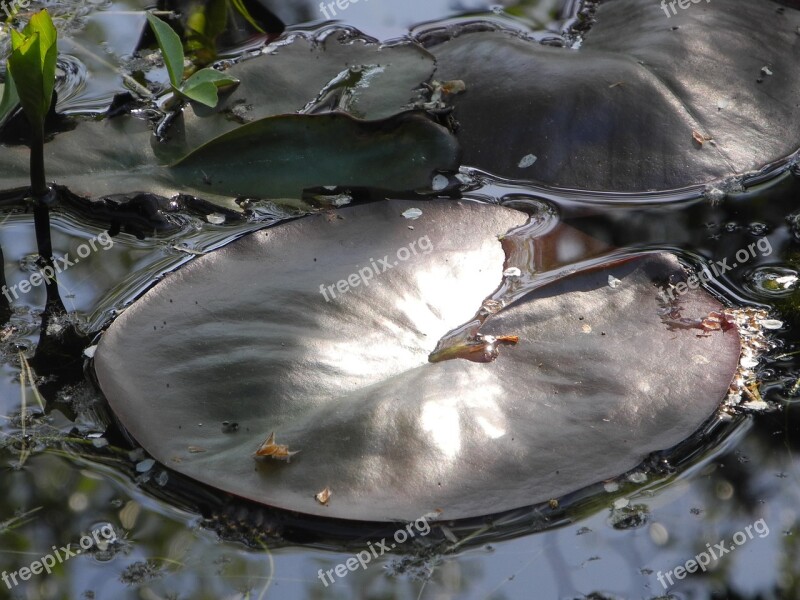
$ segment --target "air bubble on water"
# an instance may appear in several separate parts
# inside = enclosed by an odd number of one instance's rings
[[[156,475],[155,480],[156,484],[163,487],[167,484],[169,478],[169,474],[165,471],[162,470]]]
[[[155,459],[145,459],[136,464],[136,471],[140,473],[145,473],[151,469],[152,469],[155,464]]]
[[[619,490],[619,485],[617,482],[611,481],[612,482],[608,482],[604,483],[604,490],[609,493],[613,493]]]
[[[767,319],[759,321],[759,324],[765,329],[771,330],[775,330],[779,329],[783,327],[783,322],[775,319]]]
[[[740,365],[747,369],[752,369],[758,365],[758,361],[755,357],[746,355],[741,357],[740,361]]]
[[[758,222],[754,222],[749,225],[748,229],[751,234],[755,236],[761,236],[765,235],[768,231],[768,226],[764,223]]]
[[[725,192],[719,188],[714,186],[708,186],[704,191],[704,196],[713,204],[717,204],[723,200],[726,196]]]
[[[445,189],[449,184],[449,179],[443,175],[439,174],[433,177],[432,183],[432,187],[433,191],[440,191]]]
[[[628,480],[634,483],[639,484],[645,483],[647,480],[647,474],[638,471],[631,473],[627,476]]]
[[[775,297],[787,296],[793,293],[797,288],[800,278],[795,270],[784,267],[769,266],[757,268],[750,273],[745,282],[746,287],[760,295]]]

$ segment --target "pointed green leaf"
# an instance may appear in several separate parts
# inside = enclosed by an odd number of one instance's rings
[[[14,80],[21,104],[32,126],[37,129],[43,122],[46,114],[43,98],[44,87],[41,67],[42,59],[40,53],[39,33],[35,33],[26,39],[10,55],[8,61],[8,70]]]
[[[19,32],[12,29],[11,32],[12,50],[17,50],[25,41],[26,37]]]
[[[184,54],[181,40],[177,33],[165,22],[149,13],[147,15],[148,21],[155,34],[167,68],[171,84],[177,89],[180,88],[181,82],[183,78],[184,62]]]
[[[38,33],[43,48],[48,48],[56,43],[57,39],[57,31],[48,12],[45,9],[34,14],[26,26],[23,30],[23,35],[31,35],[34,33]]]
[[[219,100],[217,90],[218,88],[239,83],[239,80],[231,77],[221,72],[211,68],[205,68],[192,75],[183,85],[180,90],[181,94],[190,99],[201,103],[212,108],[216,106]]]
[[[185,86],[180,90],[180,94],[190,99],[212,108],[216,106],[218,102],[217,86],[211,82],[206,81],[199,82],[192,86]]]
[[[21,33],[12,30],[12,52],[8,60],[8,71],[13,79],[20,102],[33,128],[41,128],[51,105],[54,85],[57,54],[57,32],[47,11],[43,10],[33,15]]]
[[[185,88],[193,87],[200,83],[208,82],[213,83],[217,88],[239,83],[238,79],[218,70],[211,68],[205,68],[198,71],[186,80],[183,86]]]

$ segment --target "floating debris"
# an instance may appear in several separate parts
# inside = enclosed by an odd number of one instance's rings
[[[781,322],[770,318],[766,310],[747,308],[744,309],[725,309],[721,312],[725,321],[735,325],[740,337],[742,348],[739,365],[731,383],[727,397],[723,404],[722,413],[733,414],[737,407],[752,411],[763,411],[770,407],[763,399],[758,388],[758,383],[755,370],[759,362],[760,357],[770,346],[769,342],[764,333],[763,322]]]
[[[503,272],[504,277],[520,277],[521,275],[521,271],[519,268],[515,267],[510,267]]]
[[[321,504],[327,506],[330,499],[332,495],[330,488],[326,487],[324,489],[315,495],[315,499]]]
[[[774,74],[768,66],[765,66],[761,68],[761,73],[768,76],[772,76]]]
[[[618,279],[611,275],[609,275],[608,278],[608,284],[610,288],[614,289],[618,288],[617,287],[621,282],[622,281]]]
[[[94,345],[84,349],[83,354],[88,358],[93,358],[95,354],[98,345]]]
[[[274,459],[290,461],[291,457],[298,453],[300,451],[289,451],[288,446],[284,445],[275,444],[275,435],[273,431],[267,439],[255,453],[255,457],[263,457],[268,456]]]
[[[415,220],[422,215],[422,211],[417,208],[410,208],[405,211],[402,214],[403,217],[410,220]]]
[[[226,219],[225,215],[218,213],[213,213],[206,215],[206,219],[210,224],[217,225],[221,225],[225,223]]]
[[[531,154],[523,156],[518,165],[519,168],[527,168],[533,165],[537,160],[537,156]]]
[[[711,141],[712,137],[706,134],[699,133],[696,129],[692,131],[692,136],[695,142],[696,142],[702,147],[706,141]]]

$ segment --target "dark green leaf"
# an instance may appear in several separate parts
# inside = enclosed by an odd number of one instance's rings
[[[176,32],[165,22],[148,12],[147,18],[156,36],[169,76],[171,84],[174,88],[179,89],[183,79],[184,65],[184,57],[183,46],[180,38]]]

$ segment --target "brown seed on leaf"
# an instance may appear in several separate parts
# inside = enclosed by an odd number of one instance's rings
[[[327,487],[315,495],[315,499],[322,505],[327,505],[329,501],[332,494],[331,490]]]
[[[692,134],[693,139],[701,146],[703,146],[704,142],[709,141],[713,138],[708,135],[701,134],[701,133],[693,129]]]
[[[265,442],[260,447],[255,454],[256,457],[261,457],[268,456],[278,460],[285,460],[289,462],[291,457],[300,451],[289,451],[288,446],[284,445],[279,445],[275,443],[275,435],[273,431]]]

